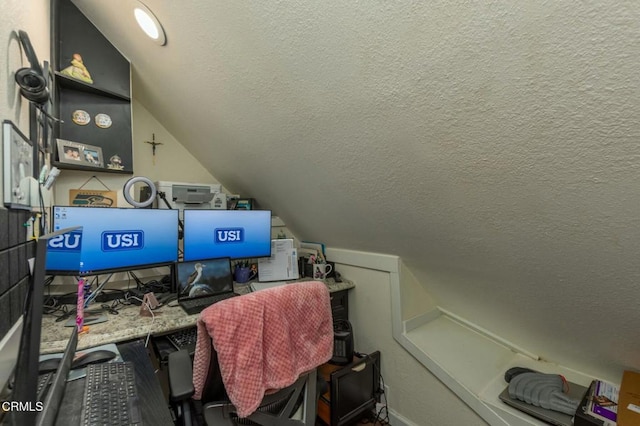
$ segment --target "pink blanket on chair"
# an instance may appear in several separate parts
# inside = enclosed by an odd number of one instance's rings
[[[201,399],[212,347],[216,350],[222,377],[229,398],[236,408],[240,417],[246,417],[255,411],[266,393],[289,386],[303,373],[323,364],[331,358],[333,349],[333,328],[329,293],[323,282],[301,282],[263,290],[217,303],[205,309],[198,320],[198,335],[194,361],[193,381],[195,390],[194,399]]]

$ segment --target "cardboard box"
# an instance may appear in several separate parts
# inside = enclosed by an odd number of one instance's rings
[[[618,426],[636,426],[640,425],[640,373],[629,371],[625,371],[623,375],[619,396],[618,404],[617,423]]]

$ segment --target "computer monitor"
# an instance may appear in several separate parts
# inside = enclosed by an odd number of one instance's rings
[[[178,295],[181,299],[212,295],[228,292],[233,292],[233,280],[229,258],[219,258],[217,259],[212,259],[184,262],[177,263],[175,269],[176,279]]]
[[[233,259],[242,259],[266,257],[271,256],[271,212],[267,210],[193,210],[186,209],[184,213],[183,257],[185,261],[227,257]]]
[[[68,376],[77,347],[78,337],[78,329],[73,327],[68,341],[65,350],[56,370],[54,379],[43,402],[42,410],[37,415],[37,426],[52,426],[55,424],[64,395]]]
[[[55,230],[72,226],[82,226],[83,230],[82,234],[68,234],[50,240],[46,267],[49,274],[56,275],[90,275],[172,264],[178,260],[178,210],[119,208],[53,206],[53,225]],[[80,267],[75,263],[78,258],[72,254],[82,250],[82,261]]]
[[[81,232],[81,228],[66,228],[40,237],[36,243],[36,254],[27,292],[23,314],[23,323],[17,361],[14,374],[14,386],[12,394],[12,400],[25,403],[31,403],[34,408],[36,404],[38,369],[43,309],[44,287],[46,272],[45,268],[49,241],[72,232]],[[9,416],[9,424],[16,425],[36,424],[36,411],[10,411]]]

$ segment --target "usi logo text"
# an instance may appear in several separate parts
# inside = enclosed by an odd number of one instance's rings
[[[143,249],[144,245],[144,231],[106,231],[102,233],[102,251],[131,250]]]
[[[215,243],[231,243],[242,242],[244,239],[244,228],[219,228],[215,230]]]
[[[81,250],[82,238],[82,232],[70,232],[50,239],[48,243],[48,249],[54,251],[71,251],[78,252]]]

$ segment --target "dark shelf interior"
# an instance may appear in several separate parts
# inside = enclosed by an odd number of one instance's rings
[[[51,164],[56,167],[60,169],[85,171],[105,173],[122,174],[128,174],[130,175],[134,173],[129,170],[120,170],[105,168],[100,168],[88,166],[78,165],[74,165],[69,163],[65,163],[57,161],[53,161]]]
[[[53,77],[54,115],[64,121],[56,123],[53,130],[52,163],[62,169],[123,174],[133,174],[131,91],[130,84],[131,72],[130,63],[70,0],[52,0],[52,24],[55,36],[52,45],[52,56],[55,60]],[[73,78],[60,71],[72,66],[71,72],[76,72],[84,66],[92,79],[92,83]],[[69,148],[79,153],[80,157],[77,163],[65,160],[61,151]],[[108,163],[117,156],[123,169],[108,169]],[[108,119],[108,125],[95,119],[99,116]],[[100,167],[90,160],[92,156],[105,166]],[[85,116],[90,120],[77,120]]]
[[[68,77],[64,75],[59,72],[55,72],[56,78],[56,82],[62,87],[69,89],[81,91],[98,95],[103,96],[110,97],[121,100],[130,101],[130,97],[111,91],[107,89],[97,87],[93,85]]]

